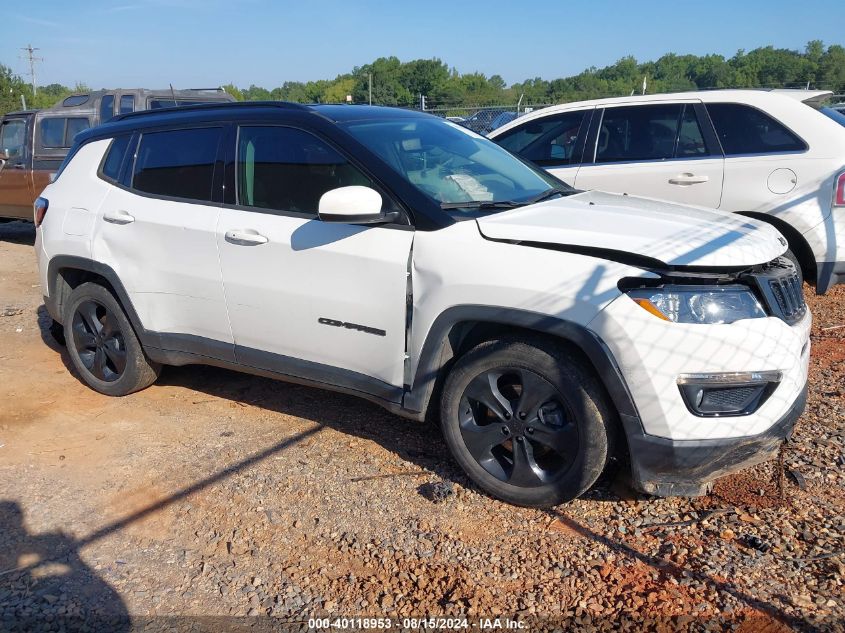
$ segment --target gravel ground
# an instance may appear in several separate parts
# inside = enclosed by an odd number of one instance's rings
[[[49,340],[32,250],[32,227],[17,222],[0,228],[0,630],[270,630],[294,628],[314,617],[361,616],[391,618],[395,629],[408,617],[451,616],[478,630],[480,618],[509,618],[532,630],[737,630],[742,631],[845,630],[843,539],[845,535],[845,344],[845,287],[821,298],[807,293],[815,317],[809,407],[782,454],[783,468],[775,461],[719,481],[712,496],[692,500],[647,498],[633,494],[611,472],[586,497],[548,512],[511,507],[480,494],[451,462],[436,427],[404,420],[354,398],[205,367],[168,368],[154,388],[115,400],[86,389],[69,371],[65,353]]]

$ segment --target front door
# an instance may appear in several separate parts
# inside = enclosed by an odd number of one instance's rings
[[[0,217],[7,217],[33,220],[33,196],[31,174],[32,161],[26,150],[26,133],[27,119],[23,117],[11,117],[3,120],[0,126],[0,172]]]
[[[679,203],[716,208],[720,205],[723,181],[724,159],[719,149],[706,140],[703,125],[699,123],[694,103],[671,103],[613,107],[608,108],[595,116],[602,116],[596,137],[589,143],[583,163],[577,174],[575,186],[580,189],[595,189],[661,199]]]
[[[238,135],[236,166],[238,206],[223,209],[218,226],[217,241],[237,360],[243,364],[315,380],[323,380],[373,394],[382,388],[384,398],[402,386],[405,345],[407,272],[414,232],[407,226],[361,226],[323,222],[317,219],[318,202],[323,193],[342,186],[361,185],[377,188],[370,179],[328,143],[305,130],[278,126],[241,126]],[[386,210],[395,204],[382,192]]]

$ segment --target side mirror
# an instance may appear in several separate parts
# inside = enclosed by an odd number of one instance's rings
[[[354,224],[371,224],[387,222],[393,219],[392,214],[383,214],[382,209],[382,197],[378,192],[371,188],[363,186],[347,186],[330,190],[321,196],[318,206],[318,216],[321,221],[328,222]]]

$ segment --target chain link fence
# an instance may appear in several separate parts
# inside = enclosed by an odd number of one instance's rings
[[[532,105],[513,104],[507,105],[464,106],[425,108],[426,113],[442,117],[466,127],[480,134],[485,135],[526,113],[549,106],[552,104]]]

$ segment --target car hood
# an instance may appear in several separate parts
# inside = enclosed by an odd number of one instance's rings
[[[488,239],[541,244],[572,249],[579,252],[602,251],[607,258],[624,260],[626,255],[650,259],[669,266],[737,267],[765,263],[783,254],[787,247],[786,241],[777,230],[765,223],[731,213],[618,194],[589,191],[491,215],[477,220],[481,234]]]

